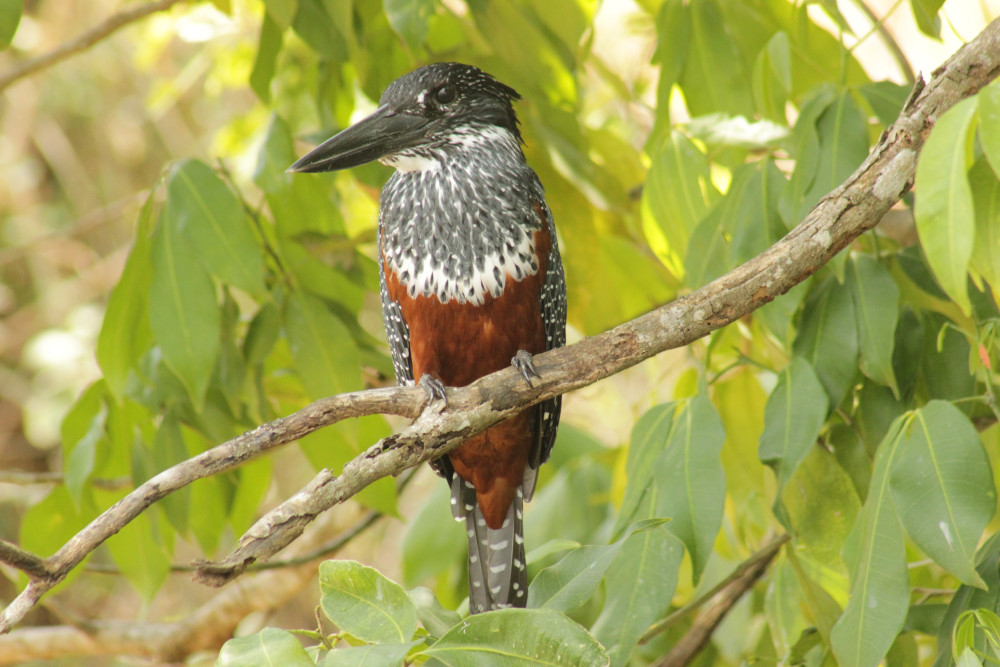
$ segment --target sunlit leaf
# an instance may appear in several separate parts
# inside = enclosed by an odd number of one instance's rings
[[[402,587],[386,578],[376,570],[355,561],[330,560],[320,564],[321,607],[328,618],[344,631],[364,641],[376,643],[402,643],[411,641],[417,624],[415,607]]]
[[[975,240],[975,219],[971,189],[967,177],[967,171],[972,163],[974,134],[971,130],[977,111],[976,99],[972,98],[959,102],[938,119],[920,154],[915,177],[916,203],[914,213],[922,247],[932,270],[940,285],[948,295],[966,314],[971,308],[967,292],[967,271]]]
[[[643,226],[652,249],[674,275],[683,276],[682,259],[686,253],[689,239],[693,231],[704,217],[714,196],[714,188],[710,183],[708,162],[704,154],[689,139],[675,130],[664,142],[664,146],[652,156],[652,164],[643,193],[642,206]]]
[[[265,5],[268,15],[282,30],[287,29],[291,25],[298,7],[298,0],[265,0]]]

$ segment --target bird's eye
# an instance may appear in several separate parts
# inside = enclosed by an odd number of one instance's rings
[[[454,86],[446,84],[435,90],[434,97],[437,102],[441,104],[448,104],[454,101],[457,96],[457,92]]]

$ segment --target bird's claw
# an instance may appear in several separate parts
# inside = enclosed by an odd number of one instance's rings
[[[422,375],[418,383],[428,394],[428,405],[437,401],[443,402],[443,407],[447,407],[447,398],[445,386],[441,380],[428,374]]]
[[[519,350],[511,361],[512,365],[519,371],[527,383],[529,387],[533,387],[531,377],[541,378],[533,362],[533,355],[525,350]]]

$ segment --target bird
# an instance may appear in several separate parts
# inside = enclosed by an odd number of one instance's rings
[[[514,103],[522,98],[516,91],[475,66],[446,62],[425,65],[394,80],[384,91],[374,112],[332,137],[294,163],[287,171],[312,173],[346,169],[377,160],[396,169],[380,192],[377,241],[382,313],[397,383],[422,385],[432,401],[446,399],[445,386],[461,387],[512,364],[529,384],[538,375],[532,356],[564,345],[567,307],[565,278],[553,219],[540,179],[526,161]],[[534,494],[539,468],[550,456],[560,418],[561,396],[534,405],[472,437],[430,465],[450,483],[452,514],[465,524],[468,541],[469,612],[474,613],[527,605],[527,574],[523,536],[523,506]]]

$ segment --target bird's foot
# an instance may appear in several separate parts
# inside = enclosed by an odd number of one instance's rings
[[[429,374],[423,374],[417,384],[428,393],[428,406],[437,401],[443,402],[442,408],[447,406],[447,398],[445,386],[441,380]]]
[[[518,351],[511,361],[512,365],[519,371],[527,383],[529,387],[532,387],[531,377],[541,378],[533,362],[533,355],[524,349]]]

